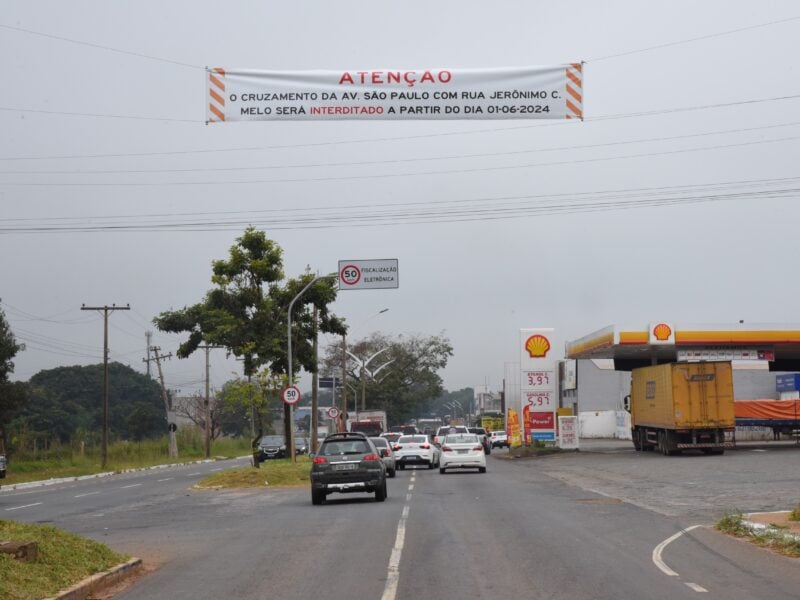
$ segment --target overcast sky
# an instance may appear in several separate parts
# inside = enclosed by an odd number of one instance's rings
[[[247,222],[261,227],[284,248],[286,274],[336,271],[338,259],[399,258],[400,289],[343,292],[333,307],[361,337],[377,329],[391,334],[446,334],[455,352],[443,375],[446,387],[500,387],[504,362],[517,360],[517,330],[524,327],[553,327],[568,341],[610,324],[645,328],[653,319],[680,323],[797,322],[798,190],[800,79],[795,66],[800,28],[797,2],[672,1],[557,2],[352,2],[50,1],[5,0],[0,18],[0,52],[4,64],[0,101],[0,296],[15,334],[28,348],[16,357],[15,378],[25,380],[42,369],[102,360],[102,318],[80,305],[130,304],[132,310],[111,315],[111,358],[144,370],[145,333],[154,314],[198,302],[210,286],[210,261],[224,256]],[[205,66],[278,70],[402,68],[484,68],[558,64],[585,60],[585,121],[249,122],[205,125]],[[259,224],[299,209],[328,214],[331,206],[347,218],[343,227],[281,229]],[[203,366],[199,357],[165,364],[167,384],[188,394],[202,388]],[[19,226],[137,224],[148,214],[155,231],[13,232]],[[424,212],[414,223],[357,222],[355,212],[371,214],[386,203]],[[242,367],[216,350],[212,362],[212,385],[219,386]],[[484,210],[465,221],[430,217],[430,209],[443,201],[446,213],[467,205]],[[154,340],[165,352],[175,352],[179,339],[156,332]],[[216,223],[200,231],[183,231],[176,224],[199,220]],[[623,199],[631,204],[599,210],[598,203]],[[544,204],[564,213],[536,214]],[[523,203],[504,218],[509,201]],[[234,167],[259,167],[244,171],[209,171]]]

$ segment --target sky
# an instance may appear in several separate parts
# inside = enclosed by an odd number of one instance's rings
[[[395,3],[342,1],[254,2],[156,1],[5,1],[0,19],[0,53],[4,58],[0,110],[0,300],[14,333],[27,349],[16,356],[14,379],[26,380],[42,369],[102,361],[103,317],[80,306],[131,305],[110,315],[110,357],[143,372],[147,329],[163,353],[174,353],[182,338],[155,331],[150,320],[160,312],[197,303],[210,287],[211,262],[225,255],[248,223],[262,229],[283,248],[286,274],[335,271],[340,259],[398,258],[400,288],[342,292],[331,309],[349,322],[353,339],[378,331],[393,335],[446,335],[455,352],[441,375],[447,388],[501,389],[504,363],[516,360],[519,328],[554,327],[562,340],[573,340],[611,324],[644,327],[654,320],[684,323],[795,323],[800,280],[796,277],[800,120],[800,82],[795,65],[800,18],[796,2],[684,1],[665,3],[629,1],[553,3],[452,1]],[[381,68],[495,68],[580,62],[584,62],[584,121],[346,121],[205,123],[205,66],[279,70],[359,70]],[[203,357],[165,362],[166,385],[188,395],[203,388]],[[241,364],[218,349],[211,356],[211,386],[218,387],[241,372]],[[276,226],[275,219],[298,214],[344,216],[334,227]],[[377,217],[384,204],[421,212],[417,219],[394,222]],[[152,224],[146,231],[96,226]],[[455,215],[464,205],[481,209],[462,219]],[[68,225],[69,231],[42,230]]]

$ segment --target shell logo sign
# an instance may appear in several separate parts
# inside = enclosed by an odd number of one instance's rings
[[[673,325],[663,322],[659,322],[650,325],[650,344],[675,344],[675,330]]]
[[[531,358],[545,358],[551,347],[548,338],[540,334],[534,334],[527,339],[525,343],[525,348]]]

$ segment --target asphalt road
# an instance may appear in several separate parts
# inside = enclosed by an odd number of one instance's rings
[[[800,563],[722,535],[708,528],[733,502],[753,499],[752,485],[760,489],[762,509],[796,502],[800,493],[799,451],[731,452],[722,457],[650,457],[622,447],[530,460],[503,461],[501,450],[489,457],[487,473],[440,473],[423,469],[400,471],[389,483],[387,502],[377,503],[367,495],[332,495],[324,506],[311,506],[309,489],[200,492],[190,486],[208,472],[234,464],[216,463],[117,476],[31,490],[0,492],[0,518],[49,523],[104,542],[117,549],[140,557],[156,568],[118,596],[123,599],[310,598],[440,599],[495,598],[601,599],[706,597],[732,599],[797,599],[800,595]],[[706,495],[716,499],[716,510],[692,504]],[[706,490],[695,483],[704,477],[714,482]],[[720,490],[730,484],[728,501],[720,501]],[[752,473],[766,463],[771,473]],[[677,477],[679,484],[670,488],[669,481]]]

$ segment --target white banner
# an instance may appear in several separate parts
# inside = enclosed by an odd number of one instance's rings
[[[487,69],[402,69],[323,71],[266,71],[216,68],[207,70],[207,122],[279,120],[410,120],[475,119],[546,119],[583,118],[582,63],[552,66]]]

